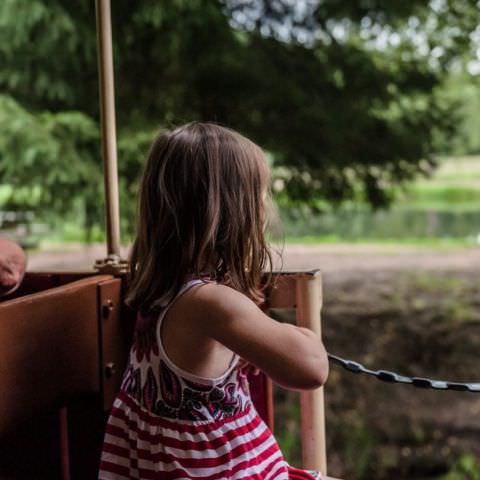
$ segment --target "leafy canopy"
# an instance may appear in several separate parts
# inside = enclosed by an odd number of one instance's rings
[[[453,137],[459,120],[454,99],[441,91],[448,72],[462,67],[471,56],[478,22],[478,2],[467,0],[444,0],[396,2],[381,0],[331,0],[294,2],[286,0],[173,0],[168,2],[116,0],[112,5],[121,195],[124,230],[131,230],[138,177],[150,141],[158,128],[195,120],[217,121],[237,129],[271,152],[279,177],[279,198],[315,205],[324,200],[337,203],[362,197],[374,206],[387,205],[392,185],[405,182],[433,167],[438,140]],[[14,185],[8,205],[29,206],[44,214],[64,214],[80,203],[86,228],[103,222],[95,27],[94,8],[92,1],[42,0],[5,0],[0,3],[0,184]]]

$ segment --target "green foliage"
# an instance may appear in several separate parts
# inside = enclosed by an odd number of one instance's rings
[[[155,130],[192,120],[222,122],[250,136],[273,155],[275,167],[282,167],[283,192],[288,200],[316,205],[320,202],[338,203],[363,198],[376,207],[389,203],[393,187],[429,170],[436,162],[432,155],[441,138],[452,137],[459,123],[455,107],[459,99],[441,93],[446,70],[470,54],[470,34],[476,27],[478,14],[469,0],[430,2],[423,0],[405,2],[308,1],[303,12],[295,3],[281,0],[176,0],[168,2],[116,0],[112,5],[119,148],[120,186],[124,233],[132,232],[138,174]],[[6,0],[0,3],[0,87],[3,94],[0,104],[0,184],[13,185],[15,194],[9,199],[9,205],[35,206],[37,210],[64,215],[67,210],[84,221],[87,232],[102,221],[98,125],[98,99],[94,5],[90,1],[72,2],[65,0]],[[378,36],[387,39],[380,46]],[[419,38],[426,48],[418,48]]]
[[[442,477],[442,480],[480,480],[480,464],[473,454],[465,454],[460,457],[455,463],[451,471],[446,475]]]
[[[450,143],[444,140],[439,144],[439,148],[448,153],[457,155],[480,154],[480,118],[478,114],[480,110],[480,76],[472,77],[463,73],[457,73],[448,77],[445,89],[444,95],[452,101],[456,101],[459,106],[459,112],[461,119],[457,134]]]
[[[83,204],[84,224],[87,229],[100,221],[103,215],[103,196],[101,178],[101,165],[99,161],[99,137],[96,124],[82,112],[66,111],[56,113],[48,112],[29,113],[10,97],[0,95],[0,159],[0,178],[11,186],[2,202],[6,210],[28,209],[36,213],[41,218],[46,212],[69,217],[77,214],[75,208],[80,196]]]
[[[363,420],[358,419],[357,423],[350,428],[345,434],[345,464],[349,466],[354,473],[354,478],[361,480],[372,478],[372,468],[374,461],[374,452],[378,442],[374,433],[365,426]],[[377,474],[379,469],[383,469],[385,465],[376,465]]]
[[[275,436],[286,461],[293,465],[300,465],[302,461],[301,443],[300,438],[301,434],[300,401],[298,394],[292,392],[282,391],[276,387],[274,397],[275,405],[279,407],[275,409]]]
[[[128,240],[134,229],[134,223],[137,204],[136,199],[141,168],[145,157],[153,138],[157,134],[153,129],[143,131],[139,131],[123,136],[119,139],[118,150],[119,160],[119,175],[120,207],[122,214],[122,232],[124,240]]]

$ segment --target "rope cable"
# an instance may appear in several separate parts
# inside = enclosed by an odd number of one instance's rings
[[[360,363],[352,360],[345,359],[335,355],[327,354],[331,362],[342,367],[349,372],[357,374],[364,374],[376,377],[379,380],[388,383],[396,383],[409,384],[418,388],[440,390],[449,390],[476,393],[480,393],[480,383],[468,383],[434,379],[419,377],[412,377],[398,374],[398,373],[386,370],[370,370]]]

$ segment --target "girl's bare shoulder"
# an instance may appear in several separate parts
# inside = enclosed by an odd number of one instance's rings
[[[211,282],[199,285],[193,288],[190,297],[190,307],[195,309],[197,313],[202,313],[216,316],[217,314],[225,318],[234,315],[256,312],[261,312],[260,308],[250,299],[242,293],[226,285]]]

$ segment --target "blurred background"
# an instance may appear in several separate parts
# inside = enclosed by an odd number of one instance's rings
[[[324,273],[323,329],[328,351],[367,363],[372,368],[393,369],[405,374],[468,381],[479,380],[480,309],[480,2],[475,0],[412,0],[404,3],[381,0],[138,0],[115,0],[112,4],[122,228],[125,256],[134,232],[137,184],[148,147],[157,131],[192,120],[215,121],[241,131],[264,148],[272,167],[274,196],[284,227],[272,233],[272,243],[284,244],[283,268],[320,268]],[[29,270],[92,268],[95,259],[104,257],[104,205],[100,142],[94,1],[4,0],[0,4],[0,236],[14,238],[29,250]],[[326,390],[329,473],[349,479],[480,479],[480,396],[462,393],[439,393],[383,384],[371,379],[357,377],[332,367]],[[277,390],[277,436],[288,460],[300,464],[298,399],[294,393]]]

